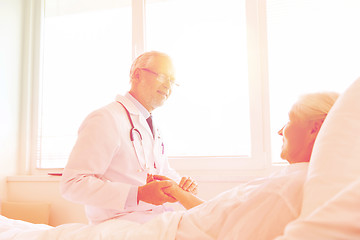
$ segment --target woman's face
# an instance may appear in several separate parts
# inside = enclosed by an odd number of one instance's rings
[[[308,162],[310,159],[312,149],[314,141],[312,133],[312,121],[293,119],[289,119],[288,123],[277,133],[283,137],[283,143],[281,151],[281,158],[288,161],[289,163],[304,162]]]

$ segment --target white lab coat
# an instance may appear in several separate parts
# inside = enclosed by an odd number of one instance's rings
[[[123,216],[130,213],[147,213],[160,207],[143,202],[137,205],[135,201],[129,205],[128,198],[129,192],[146,183],[147,171],[140,171],[145,165],[145,160],[141,149],[138,160],[132,143],[130,139],[130,132],[131,126],[125,110],[119,101],[129,110],[134,126],[141,132],[144,152],[149,166],[156,166],[152,173],[164,175],[178,181],[180,177],[169,165],[165,154],[164,147],[159,131],[156,127],[154,138],[144,117],[130,100],[125,97],[118,95],[115,101],[106,106],[91,113],[83,122],[78,133],[78,138],[69,158],[67,165],[64,170],[61,185],[61,192],[66,199],[85,205],[86,213],[91,223],[97,223],[109,219]]]

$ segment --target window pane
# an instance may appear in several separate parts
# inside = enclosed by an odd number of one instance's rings
[[[233,156],[238,155],[249,156],[251,151],[250,140],[249,105],[246,38],[245,7],[245,1],[223,0],[172,0],[170,1],[149,1],[146,7],[147,11],[147,49],[163,51],[169,54],[174,60],[177,81],[181,85],[174,90],[172,95],[166,104],[154,113],[160,123],[163,134],[167,144],[169,155],[192,156]]]
[[[38,161],[37,167],[43,168],[64,167],[70,152],[75,142],[78,128],[85,117],[93,110],[114,100],[117,93],[127,92],[129,80],[128,74],[131,63],[131,0],[105,1],[100,0],[88,2],[80,1],[65,1],[47,0],[45,9],[43,54],[43,73],[41,87],[39,124]]]
[[[269,75],[271,108],[272,140],[273,159],[279,162],[282,140],[276,133],[287,121],[287,113],[300,94],[319,91],[334,91],[343,92],[360,74],[360,50],[359,46],[360,38],[359,24],[360,20],[360,1],[354,0],[331,1],[327,0],[267,0],[267,7],[268,27]]]

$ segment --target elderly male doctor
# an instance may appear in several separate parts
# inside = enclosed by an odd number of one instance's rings
[[[93,112],[84,120],[78,132],[78,138],[64,170],[61,185],[61,192],[66,199],[85,205],[86,215],[91,223],[99,223],[109,219],[117,218],[144,223],[159,214],[168,210],[163,204],[167,202],[176,202],[174,198],[164,193],[163,189],[172,185],[174,181],[152,179],[153,174],[165,176],[174,180],[183,189],[193,193],[197,193],[197,184],[190,178],[185,177],[181,178],[169,165],[161,137],[155,123],[151,123],[151,111],[162,105],[169,96],[175,83],[174,76],[174,69],[170,57],[164,53],[152,51],[141,54],[133,63],[130,70],[131,90],[123,96],[117,96],[115,101]]]

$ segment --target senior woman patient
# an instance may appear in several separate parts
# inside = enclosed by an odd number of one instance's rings
[[[282,137],[283,143],[281,151],[281,158],[291,163],[280,171],[265,178],[256,179],[221,194],[206,202],[179,187],[174,184],[162,190],[176,199],[186,208],[191,210],[185,212],[179,224],[177,239],[271,239],[281,234],[286,224],[299,216],[300,212],[303,190],[303,186],[306,176],[308,164],[316,137],[325,118],[338,97],[338,93],[330,92],[308,94],[301,96],[288,113],[289,120],[278,133]],[[153,176],[153,179],[164,180],[164,176]]]

